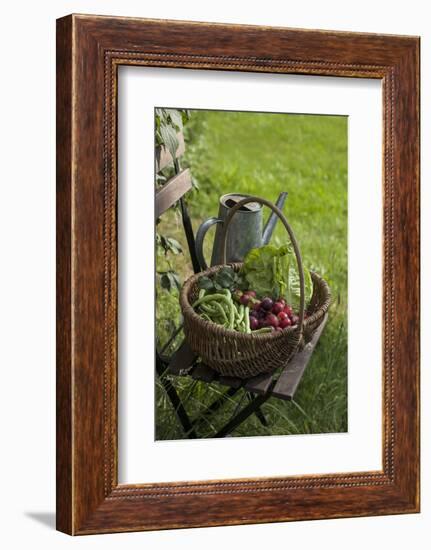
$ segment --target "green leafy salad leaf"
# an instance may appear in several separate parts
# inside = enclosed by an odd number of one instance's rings
[[[223,289],[228,289],[232,292],[238,288],[243,289],[245,282],[242,276],[234,271],[231,267],[227,266],[221,269],[212,277],[203,276],[199,278],[198,283],[201,289],[217,292]]]
[[[259,297],[269,296],[275,299],[280,297],[284,297],[287,303],[291,305],[294,309],[298,309],[300,300],[300,284],[298,271],[295,256],[291,246],[285,245],[278,247],[271,245],[264,246],[250,250],[245,258],[241,273],[245,276],[250,289],[254,290]],[[305,305],[308,304],[311,298],[313,286],[309,270],[304,267],[305,291]]]

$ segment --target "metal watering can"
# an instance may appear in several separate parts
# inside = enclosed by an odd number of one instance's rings
[[[242,261],[250,249],[260,247],[268,243],[271,237],[278,219],[275,213],[271,214],[263,230],[263,219],[262,204],[255,202],[251,202],[241,207],[235,214],[231,221],[227,238],[226,258],[228,262],[238,262]],[[220,197],[218,217],[212,217],[203,222],[196,233],[196,252],[198,260],[203,270],[208,267],[203,254],[203,246],[205,235],[210,227],[217,224],[211,260],[211,266],[222,264],[221,246],[222,226],[231,208],[235,206],[240,200],[250,196],[250,195],[230,193]],[[287,192],[282,192],[277,199],[276,206],[282,210],[287,196]]]

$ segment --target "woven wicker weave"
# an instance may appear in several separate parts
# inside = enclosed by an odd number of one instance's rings
[[[289,234],[295,253],[299,268],[301,295],[298,325],[270,333],[250,334],[242,333],[205,320],[193,310],[192,305],[198,298],[199,292],[198,279],[204,275],[211,276],[221,269],[224,265],[215,266],[205,271],[192,276],[183,285],[180,295],[180,305],[183,313],[185,337],[191,348],[204,362],[222,375],[247,378],[272,371],[286,364],[298,349],[311,339],[314,332],[323,320],[330,304],[330,291],[326,282],[315,273],[311,273],[313,284],[313,295],[307,310],[307,319],[304,318],[304,278],[301,258],[294,235],[283,213],[268,200],[257,197],[249,197],[240,201],[231,210],[225,222],[222,240],[224,245],[223,257],[225,258],[225,245],[227,232],[230,221],[237,210],[246,203],[254,201],[267,205],[279,216]],[[242,262],[229,264],[237,271],[241,270]]]

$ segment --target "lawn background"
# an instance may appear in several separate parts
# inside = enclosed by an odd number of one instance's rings
[[[275,202],[281,191],[288,191],[288,196],[284,211],[296,235],[305,265],[325,278],[330,285],[333,297],[328,323],[292,402],[271,398],[261,407],[270,424],[265,429],[254,415],[233,432],[233,436],[273,435],[339,432],[347,431],[347,117],[335,116],[278,114],[192,110],[189,122],[185,128],[186,152],[183,163],[190,167],[197,188],[188,194],[187,201],[195,232],[203,220],[218,213],[218,203],[220,195],[233,192],[259,195]],[[157,271],[174,267],[183,282],[192,272],[187,246],[178,209],[172,209],[163,216],[157,230],[180,241],[184,252],[179,255],[157,255]],[[225,389],[217,384],[194,383],[188,377],[172,379],[191,417],[195,417]],[[164,344],[180,320],[177,292],[157,288],[156,317],[156,333],[159,346]],[[156,439],[177,439],[185,437],[171,404],[160,383],[156,379]],[[198,431],[204,438],[227,422],[237,409],[244,392],[239,392],[214,417],[199,424]],[[279,222],[271,242],[279,245],[287,241],[286,232]],[[206,257],[209,262],[215,230],[211,229],[207,235],[205,245]]]

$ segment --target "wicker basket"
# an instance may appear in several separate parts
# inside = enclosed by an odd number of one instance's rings
[[[300,303],[299,320],[296,326],[269,333],[252,334],[242,333],[205,320],[195,312],[191,305],[198,299],[199,291],[198,281],[200,277],[211,275],[222,269],[224,265],[215,266],[203,272],[194,275],[185,282],[180,292],[180,305],[183,313],[185,337],[191,348],[209,366],[222,375],[247,378],[272,371],[286,364],[298,349],[311,339],[314,332],[323,320],[330,304],[330,291],[326,282],[315,273],[311,273],[313,284],[313,294],[307,309],[307,319],[304,318],[305,304],[304,274],[300,252],[294,235],[283,213],[272,203],[265,199],[253,196],[241,200],[231,209],[223,227],[222,244],[222,257],[226,260],[226,236],[231,219],[237,210],[249,202],[258,202],[271,208],[279,217],[286,229],[292,243],[298,265],[300,280]],[[231,263],[230,266],[238,272],[241,268],[243,263]]]

